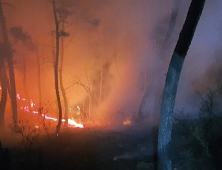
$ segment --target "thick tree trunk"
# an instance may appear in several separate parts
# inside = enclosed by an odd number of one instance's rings
[[[3,41],[4,41],[5,50],[5,54],[6,60],[8,64],[9,73],[10,89],[9,91],[12,93],[10,94],[11,100],[12,109],[13,119],[13,123],[15,129],[17,126],[17,108],[16,91],[15,76],[14,71],[13,60],[13,56],[12,49],[11,49],[8,37],[6,24],[5,22],[5,18],[3,14],[2,4],[1,0],[0,1],[0,20],[2,32]]]
[[[205,0],[192,0],[185,22],[182,29],[170,63],[166,78],[163,96],[161,109],[160,124],[158,138],[158,170],[172,170],[172,165],[169,153],[169,147],[171,140],[172,126],[173,120],[174,106],[177,90],[180,75],[184,60],[192,40],[196,27],[202,12],[204,6]]]
[[[56,48],[55,59],[54,68],[55,84],[55,89],[57,101],[58,108],[59,112],[58,125],[56,127],[56,133],[57,135],[60,131],[62,120],[62,109],[60,96],[59,91],[59,77],[58,72],[59,56],[59,40],[60,36],[59,29],[59,22],[57,18],[56,6],[55,5],[55,0],[52,1],[53,5],[53,11],[55,23],[56,39]]]
[[[65,126],[68,127],[68,102],[67,97],[65,91],[65,89],[63,83],[63,69],[64,53],[64,39],[65,38],[61,37],[61,54],[60,69],[59,73],[60,81],[60,87],[62,94],[64,102],[64,114],[65,122]],[[64,26],[64,22],[62,22],[62,30],[65,31]]]

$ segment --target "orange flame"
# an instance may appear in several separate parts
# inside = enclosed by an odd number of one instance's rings
[[[123,125],[131,125],[132,123],[132,117],[127,117],[125,121],[124,120]]]
[[[69,127],[74,127],[83,128],[84,126],[82,124],[78,123],[74,120],[72,119],[68,119],[68,123]],[[43,114],[41,114],[41,116],[48,120],[50,120],[57,121],[58,119],[56,118],[47,116]],[[22,110],[26,112],[31,112],[28,106],[23,106],[19,108],[21,109],[19,110]],[[20,95],[21,94],[17,94],[16,96],[18,100],[26,100],[25,98],[21,98]],[[33,108],[35,104],[34,104],[32,99],[31,98],[30,103],[31,108]],[[33,110],[32,113],[34,114],[38,114],[39,112],[35,110],[31,109]],[[65,119],[62,119],[62,122],[65,122]],[[77,107],[79,110],[80,112],[80,109],[78,105]],[[1,87],[0,85],[0,89],[1,91]],[[38,128],[38,126],[35,127]]]

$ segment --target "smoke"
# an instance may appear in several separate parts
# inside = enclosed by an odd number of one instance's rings
[[[150,113],[159,112],[154,108],[155,103],[162,100],[156,93],[160,94],[163,88],[169,62],[187,13],[191,1],[181,0],[175,27],[167,48],[163,50],[162,44],[165,38],[169,26],[170,18],[173,8],[173,0],[108,0],[104,1],[98,0],[89,1],[85,0],[79,0],[77,1],[70,1],[69,15],[66,19],[65,27],[70,36],[65,38],[65,57],[63,74],[63,79],[70,107],[74,108],[78,105],[89,102],[90,94],[92,97],[92,114],[99,119],[112,123],[117,120],[121,122],[129,116],[136,117],[138,112],[141,101],[146,89],[150,91],[149,95],[150,101],[146,111]],[[203,82],[207,85],[204,78],[205,73],[208,67],[212,67],[215,62],[216,58],[215,52],[221,48],[221,10],[222,4],[220,0],[207,1],[184,65],[181,75],[176,102],[176,111],[183,108],[190,109],[194,108],[193,102],[194,81],[199,81],[195,87],[202,86]],[[11,9],[8,7],[4,9],[7,20],[8,28],[16,26],[21,26],[26,33],[31,36],[33,41],[39,46],[41,61],[43,94],[45,101],[55,101],[53,70],[52,57],[52,50],[55,45],[54,37],[49,33],[55,29],[51,4],[47,1],[42,0],[36,1],[19,1],[12,0],[11,3],[17,8]],[[36,73],[37,68],[35,59],[33,59],[31,71],[28,76],[30,81],[28,87],[33,100],[38,99]],[[29,58],[35,58],[32,53]],[[201,80],[196,77],[203,77]],[[79,80],[83,85],[78,84]],[[88,106],[83,106],[88,110]],[[86,90],[90,87],[90,91]]]
[[[217,65],[218,59],[218,55],[221,55],[221,29],[222,24],[221,19],[221,12],[220,8],[222,5],[221,1],[215,0],[213,1],[206,1],[206,3],[201,17],[198,25],[192,42],[185,61],[181,75],[177,97],[176,109],[178,110],[182,108],[192,113],[195,112],[194,108],[196,108],[197,103],[195,100],[194,90],[204,91],[208,87],[214,88],[216,85],[216,83],[209,80],[207,75],[210,70]]]

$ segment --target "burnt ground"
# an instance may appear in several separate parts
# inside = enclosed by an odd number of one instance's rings
[[[49,134],[49,139],[44,135],[40,135],[37,140],[33,142],[29,148],[25,148],[26,145],[20,141],[19,135],[10,132],[4,133],[0,133],[0,138],[3,148],[8,148],[7,155],[3,165],[9,165],[11,170],[95,170],[150,170],[154,169],[156,158],[154,150],[157,146],[157,128],[148,128],[146,125],[142,126],[135,125],[126,126],[121,129],[110,129],[107,127],[93,127],[80,129],[76,128],[63,129],[58,137],[53,133]],[[178,120],[173,127],[172,140],[170,144],[170,151],[169,155],[173,163],[173,167],[182,170],[192,169],[193,170],[220,170],[222,166],[222,116],[218,117],[195,119]],[[0,170],[4,170],[1,166],[3,161],[0,159]],[[0,147],[0,158],[2,153]],[[145,160],[145,164],[140,162]],[[141,165],[138,169],[138,163]]]
[[[9,150],[10,166],[12,170],[29,170],[34,169],[49,170],[47,169],[60,170],[99,170],[97,169],[106,170],[131,170],[135,169],[136,165],[143,160],[147,162],[153,161],[153,147],[151,138],[152,134],[150,130],[131,126],[132,127],[119,130],[111,130],[107,128],[99,127],[78,129],[80,128],[71,128],[63,130],[59,136],[55,136],[55,134],[50,134],[49,139],[44,135],[39,136],[37,140],[27,149],[25,149],[25,145],[19,141],[20,139],[17,135],[13,137],[7,137],[7,134],[3,134],[6,136],[1,136],[3,148],[8,147]]]

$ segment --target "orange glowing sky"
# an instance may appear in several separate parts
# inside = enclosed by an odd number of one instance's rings
[[[78,0],[72,1],[69,9],[73,14],[67,18],[66,31],[70,33],[70,37],[65,39],[65,54],[63,76],[64,86],[69,88],[66,91],[70,106],[73,107],[82,102],[88,95],[84,88],[77,85],[70,87],[74,83],[74,77],[78,77],[88,87],[92,80],[101,69],[104,64],[110,63],[109,74],[106,78],[108,86],[106,93],[109,94],[100,106],[99,110],[94,111],[102,114],[111,115],[120,112],[127,112],[127,117],[137,113],[144,91],[138,90],[141,85],[140,78],[145,75],[147,76],[147,85],[151,87],[151,97],[155,96],[155,91],[158,91],[158,86],[161,89],[171,54],[188,10],[189,2],[182,2],[179,12],[175,30],[171,41],[172,45],[167,50],[163,57],[159,57],[158,50],[167,30],[173,4],[173,0],[160,0],[156,1],[152,0],[105,0]],[[41,83],[43,96],[43,100],[54,102],[55,100],[53,67],[52,58],[52,50],[55,43],[54,38],[50,33],[54,29],[54,23],[51,3],[46,0],[4,0],[14,6],[3,5],[3,8],[7,23],[8,28],[15,26],[21,26],[25,32],[31,35],[34,44],[38,45],[41,65],[42,82]],[[37,82],[37,70],[36,53],[32,52],[28,52],[18,43],[12,47],[17,51],[14,56],[16,67],[17,92],[24,96],[24,90],[21,82],[22,76],[20,69],[21,56],[25,54],[27,61],[27,88],[32,99],[38,103]],[[212,12],[210,5],[217,6],[214,3],[206,5],[206,15],[204,12],[202,18],[206,17],[208,22],[210,17],[208,13]],[[198,29],[201,32],[206,29],[204,21],[199,21],[202,29]],[[191,64],[190,68],[184,75],[190,74],[190,70],[194,70],[195,66]],[[202,62],[207,61],[207,55]],[[215,9],[215,16],[219,13]],[[199,75],[201,69],[196,71]],[[188,63],[191,63],[188,57]],[[195,40],[202,42],[202,40]]]

